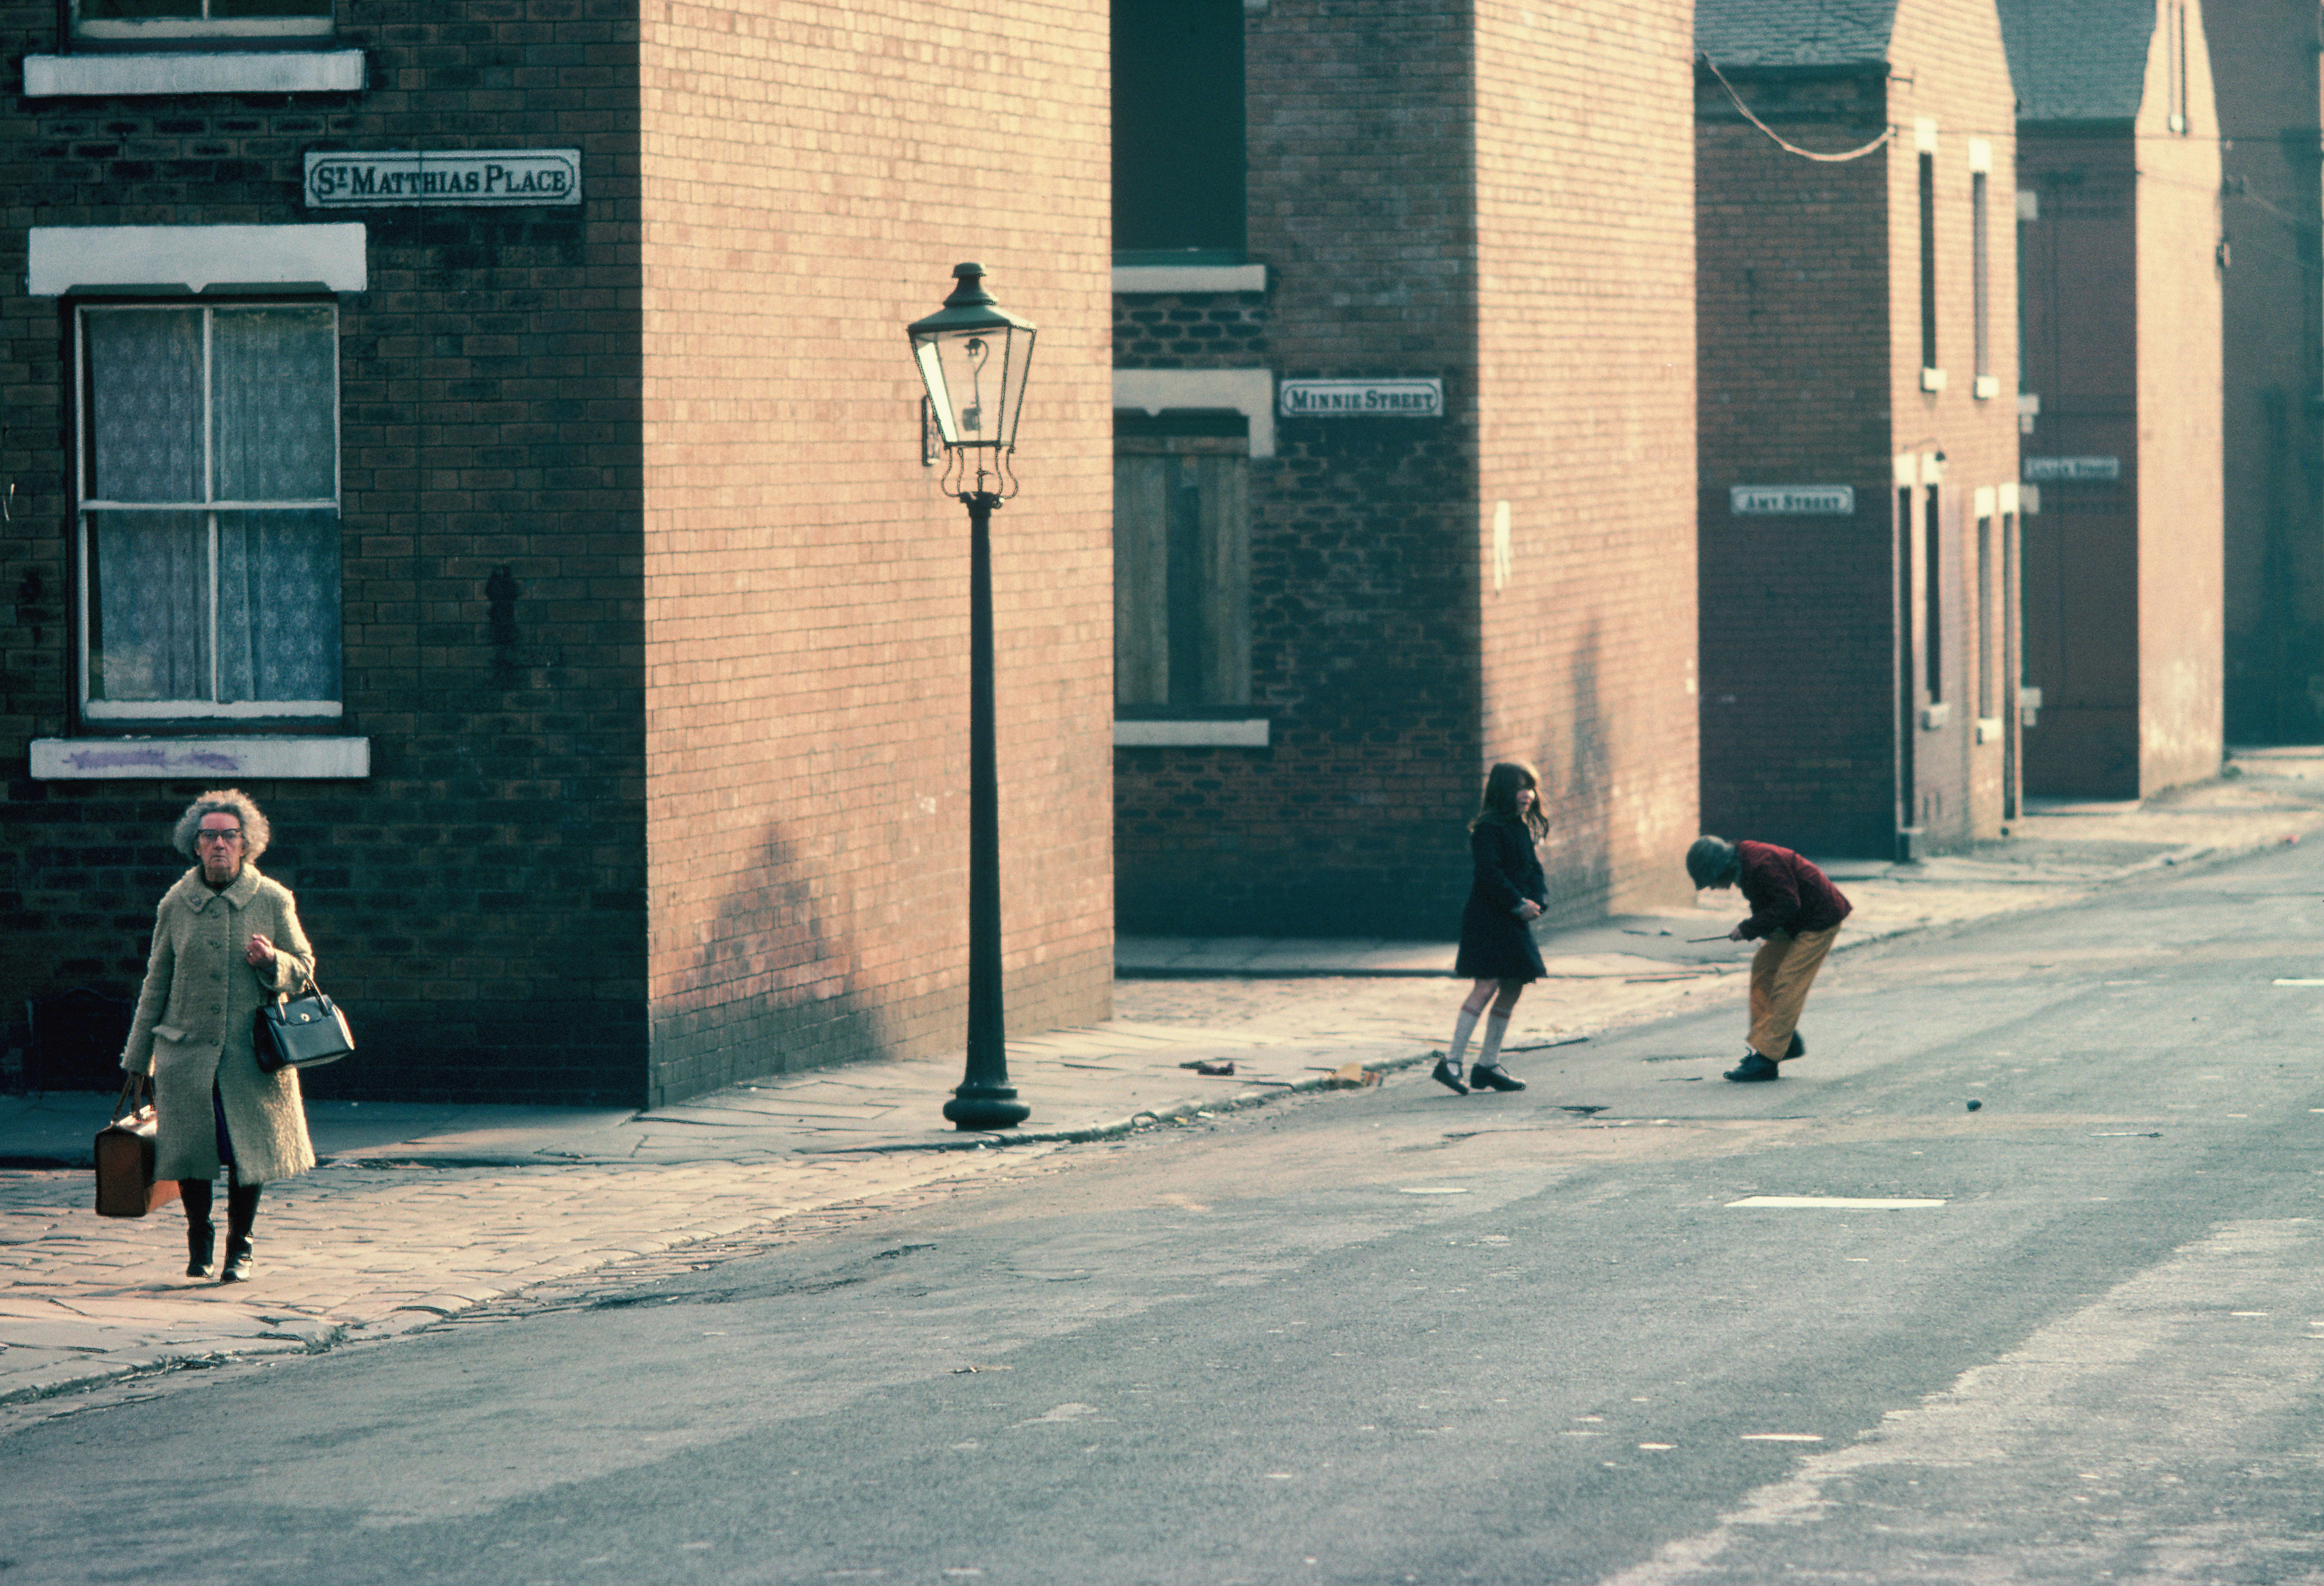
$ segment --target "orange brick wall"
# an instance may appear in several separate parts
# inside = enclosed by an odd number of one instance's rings
[[[2223,749],[2223,620],[2222,287],[2217,257],[2221,157],[2200,5],[2187,0],[2187,131],[2175,136],[2168,125],[2170,53],[2159,40],[2149,59],[2145,97],[2137,124],[2137,197],[2139,618],[2139,796],[2218,775]]]
[[[1480,469],[1478,506],[1484,761],[1524,757],[1540,767],[1553,834],[1543,853],[1560,911],[1575,917],[1691,897],[1679,859],[1697,824],[1694,478],[1695,384],[1692,5],[1683,0],[1641,0],[1579,11],[1480,0],[1475,25]],[[1496,518],[1508,503],[1507,576],[1496,577]]]
[[[1972,656],[1999,651],[1991,634],[1978,632],[1973,573],[1976,551],[1975,492],[2018,479],[2015,191],[2016,99],[1993,0],[1909,0],[1899,6],[1890,55],[1890,119],[1901,131],[1887,151],[1890,179],[1891,383],[1895,450],[1944,452],[1942,579],[1944,699],[1953,704],[1950,720],[1935,730],[1915,728],[1921,823],[1928,846],[1940,849],[1998,834],[2003,816],[2005,742],[1978,742]],[[1918,159],[1913,129],[1922,116],[1937,121],[1936,186],[1939,357],[1948,374],[1947,390],[1932,395],[1921,391]],[[1993,162],[1987,184],[1990,367],[2000,393],[1984,401],[1974,396],[1970,139],[1989,142]],[[2005,712],[2002,733],[2015,730]]]
[[[747,0],[739,5],[648,4],[641,41],[644,502],[650,1018],[655,1095],[680,1095],[750,1074],[959,1046],[964,1011],[967,631],[966,515],[920,465],[916,382],[902,327],[939,305],[955,261],[979,259],[1001,301],[1042,327],[1019,455],[1024,493],[995,518],[1000,773],[1010,1024],[1019,1031],[1106,1017],[1111,991],[1108,12],[1100,0],[1009,0],[968,11]]]

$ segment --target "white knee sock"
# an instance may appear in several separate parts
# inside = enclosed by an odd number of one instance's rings
[[[1499,1052],[1508,1028],[1508,1017],[1499,1015],[1489,1015],[1485,1021],[1485,1032],[1474,1067],[1480,1069],[1499,1066]]]
[[[1451,1069],[1456,1075],[1462,1071],[1469,1041],[1479,1017],[1477,1013],[1463,1008],[1458,1015],[1452,1041],[1447,1052],[1446,1060]]]

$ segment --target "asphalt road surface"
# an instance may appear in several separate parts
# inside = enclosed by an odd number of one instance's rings
[[[381,1347],[171,1379],[0,1439],[0,1582],[1014,1582],[2323,1581],[2324,1100],[2315,1054],[2324,996],[2324,854],[2315,844],[1834,960],[1808,1010],[1809,1056],[1772,1085],[1723,1083],[1741,1032],[1731,992],[1699,1013],[1512,1064],[1535,1082],[1522,1095],[1456,1098],[1418,1077],[1032,1159],[1004,1181],[839,1216],[705,1265],[601,1277]],[[1895,1201],[1898,1205],[1748,1204],[1752,1197]]]

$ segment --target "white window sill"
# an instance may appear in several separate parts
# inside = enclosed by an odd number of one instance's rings
[[[1996,399],[2000,395],[2000,383],[1997,375],[1976,375],[1973,384],[1973,398],[1981,401]]]
[[[1920,389],[1926,393],[1941,393],[1948,388],[1948,379],[1946,371],[1941,368],[1923,367],[1920,376]]]
[[[1947,725],[1951,719],[1952,708],[1950,703],[1940,703],[1922,706],[1920,713],[1921,725],[1924,731],[1937,731]]]
[[[37,739],[31,743],[30,770],[35,780],[160,779],[227,784],[241,779],[366,779],[371,774],[368,737],[192,737]]]
[[[1112,268],[1112,292],[1119,294],[1153,294],[1259,291],[1267,290],[1267,265],[1259,263],[1238,265],[1118,265]]]
[[[1267,717],[1239,720],[1117,720],[1114,724],[1115,747],[1268,747],[1271,722]]]
[[[365,57],[360,50],[229,52],[169,51],[62,56],[27,55],[23,67],[25,97],[143,97],[247,93],[311,93],[359,91],[366,86]]]

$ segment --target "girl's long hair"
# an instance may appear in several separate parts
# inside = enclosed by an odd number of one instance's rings
[[[1532,840],[1537,843],[1547,834],[1549,824],[1542,807],[1539,776],[1527,761],[1505,761],[1495,764],[1486,779],[1478,813],[1468,825],[1471,830],[1488,823],[1524,825]],[[1536,795],[1532,807],[1520,818],[1516,798],[1518,790],[1530,787]]]

